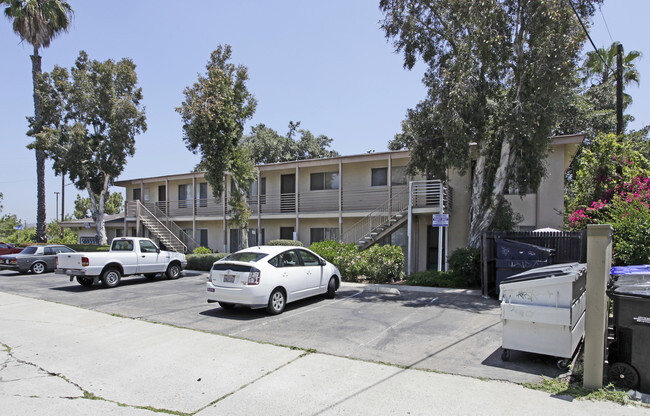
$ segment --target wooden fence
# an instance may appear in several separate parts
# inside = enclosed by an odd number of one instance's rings
[[[483,296],[494,296],[496,293],[496,273],[497,239],[506,239],[553,249],[554,252],[550,260],[552,264],[576,262],[586,262],[586,231],[570,232],[496,232],[484,232],[482,236],[481,251],[481,283]]]

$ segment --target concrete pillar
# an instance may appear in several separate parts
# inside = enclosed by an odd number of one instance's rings
[[[607,323],[609,310],[606,292],[607,281],[610,273],[612,254],[612,235],[613,229],[610,225],[587,225],[587,271],[586,294],[585,331],[584,371],[583,385],[587,388],[594,389],[601,388],[603,383],[603,375],[605,344],[607,335]]]

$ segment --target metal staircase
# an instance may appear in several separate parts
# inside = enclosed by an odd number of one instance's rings
[[[409,207],[433,209],[439,213],[447,212],[451,205],[451,188],[442,184],[439,180],[412,181],[410,187],[402,190],[394,195],[387,201],[355,224],[347,231],[343,235],[341,239],[342,243],[356,243],[361,250],[366,249],[391,234],[408,221]]]
[[[186,233],[176,224],[167,217],[165,213],[154,204],[150,206],[151,210],[138,200],[133,201],[129,201],[127,207],[127,215],[136,217],[136,221],[140,221],[167,249],[183,253],[191,252],[200,245]]]
[[[395,195],[368,215],[359,221],[343,234],[342,238],[342,242],[347,243],[356,243],[362,251],[363,250],[395,231],[407,220],[409,192],[408,189],[404,189]]]

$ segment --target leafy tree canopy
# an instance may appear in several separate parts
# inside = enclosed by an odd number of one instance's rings
[[[135,65],[132,60],[125,58],[117,62],[110,59],[103,62],[89,59],[87,54],[81,51],[71,71],[56,65],[51,73],[43,74],[37,90],[42,104],[42,120],[30,119],[30,123],[36,133],[34,146],[45,149],[54,162],[53,167],[57,173],[67,173],[78,189],[87,189],[91,205],[91,212],[96,224],[98,241],[104,243],[106,239],[103,223],[104,208],[113,180],[123,171],[127,158],[135,153],[135,136],[146,131],[145,113],[142,104],[142,89],[138,86]]]
[[[118,214],[123,211],[124,205],[124,200],[122,194],[118,192],[110,192],[109,196],[106,200],[104,206],[104,213],[108,215]],[[92,215],[90,198],[83,198],[78,194],[75,201],[74,217],[78,219],[90,218]],[[98,201],[100,196],[95,196]]]
[[[422,172],[428,177],[446,179],[450,167],[464,173],[470,169],[471,159],[475,159],[468,245],[475,246],[479,244],[481,232],[489,228],[496,214],[507,183],[511,182],[521,189],[536,189],[545,174],[544,157],[548,152],[551,135],[561,117],[575,83],[579,55],[585,35],[569,3],[550,0],[499,0],[484,2],[469,0],[436,1],[416,0],[380,0],[380,8],[384,14],[383,28],[387,36],[404,56],[404,67],[411,69],[419,58],[428,66],[423,82],[427,90],[427,97],[413,109],[408,110],[401,132],[390,145],[391,149],[406,147],[413,150],[409,170]],[[572,2],[582,19],[590,18],[600,0],[577,0]]]
[[[220,46],[212,52],[206,67],[206,74],[198,74],[198,80],[191,86],[185,88],[184,93],[185,99],[176,110],[181,116],[183,123],[183,138],[189,150],[201,156],[201,168],[205,169],[205,176],[213,191],[213,195],[218,198],[224,190],[225,177],[229,172],[234,190],[229,201],[232,208],[232,221],[242,229],[242,245],[247,246],[247,230],[250,213],[246,200],[246,193],[256,176],[251,150],[242,140],[245,122],[253,116],[257,103],[254,97],[247,89],[248,73],[246,66],[230,63],[232,49],[230,45]]]
[[[289,130],[286,136],[282,136],[276,131],[260,123],[252,128],[250,135],[244,136],[243,141],[251,146],[253,159],[255,164],[277,163],[280,162],[339,156],[338,152],[332,150],[328,150],[333,140],[324,135],[314,136],[309,130],[299,129],[300,123],[289,122]],[[292,139],[298,132],[301,137],[297,140]]]
[[[202,157],[202,165],[206,170],[206,177],[212,188],[216,198],[224,191],[224,177],[226,172],[233,170],[233,163],[238,162],[235,156],[239,148],[244,129],[244,123],[254,115],[257,102],[246,86],[248,79],[248,72],[246,66],[230,63],[232,49],[230,45],[220,46],[213,51],[207,64],[205,75],[199,74],[197,82],[184,90],[185,101],[176,110],[181,116],[183,123],[183,138],[188,149]]]

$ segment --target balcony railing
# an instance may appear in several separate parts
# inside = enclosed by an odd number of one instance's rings
[[[303,213],[334,213],[339,211],[339,189],[332,190],[306,191],[298,194],[297,205],[295,193],[261,195],[248,198],[249,207],[253,215],[257,215],[260,210],[262,214],[284,214]],[[203,217],[223,217],[224,209],[222,199],[206,198],[204,199],[163,201],[159,202],[143,202],[152,212],[163,213],[167,218],[190,217],[196,216]],[[389,200],[388,187],[344,188],[341,192],[342,199],[341,204],[343,212],[372,212]],[[441,186],[439,181],[419,181],[414,183],[413,191],[414,195],[413,207],[430,207],[434,208],[439,205],[440,192]],[[402,208],[402,203],[393,197],[409,189],[407,185],[392,186],[392,206],[385,208],[391,212],[399,212]],[[226,205],[226,215],[230,215],[230,206]],[[449,195],[445,194],[445,203],[449,204]]]

